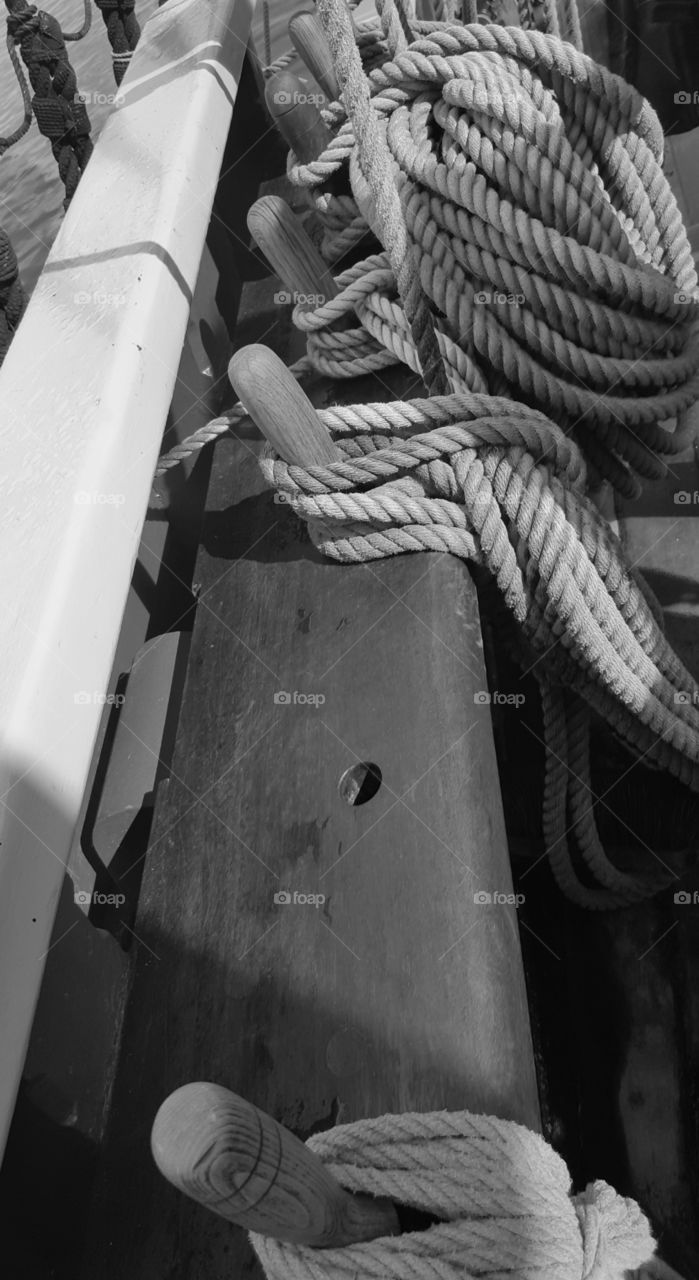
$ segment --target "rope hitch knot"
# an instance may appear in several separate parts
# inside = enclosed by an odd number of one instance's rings
[[[415,551],[446,551],[487,568],[512,623],[519,658],[525,670],[533,667],[541,685],[546,751],[543,833],[552,871],[562,891],[580,906],[609,909],[637,901],[666,886],[664,875],[633,876],[617,870],[605,855],[595,825],[590,777],[588,708],[592,708],[632,750],[653,767],[666,769],[694,790],[699,790],[699,687],[665,638],[655,602],[640,576],[627,567],[619,540],[586,494],[586,464],[577,444],[543,414],[504,398],[466,391],[416,400],[336,407],[319,412],[321,420],[345,456],[331,466],[302,468],[280,461],[268,448],[261,464],[266,479],[308,525],[310,537],[323,555],[349,564]],[[585,885],[573,863],[575,845],[596,887]]]
[[[254,1234],[250,1238],[270,1280],[353,1280],[356,1276],[398,1280],[466,1280],[470,1277],[510,1277],[514,1280],[619,1280],[651,1259],[655,1246],[648,1222],[634,1201],[622,1197],[603,1181],[591,1183],[581,1195],[571,1195],[570,1175],[564,1161],[540,1136],[511,1121],[465,1112],[387,1115],[338,1127],[309,1139],[308,1145],[324,1160],[333,1176],[350,1191],[391,1197],[395,1202],[434,1214],[443,1221],[423,1232],[414,1232],[334,1249],[319,1250],[280,1242]]]

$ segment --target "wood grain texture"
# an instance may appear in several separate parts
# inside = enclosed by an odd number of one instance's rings
[[[310,100],[312,92],[298,77],[289,72],[280,72],[269,79],[265,92],[265,100],[276,125],[287,143],[302,163],[307,163],[317,158],[328,145],[331,135],[321,116],[316,103]]]
[[[270,349],[260,344],[250,344],[236,353],[229,363],[229,377],[242,403],[277,453],[289,463],[304,466],[321,465],[341,460],[343,455],[319,419],[315,409],[291,372]]]
[[[266,489],[256,461],[260,443],[244,425],[238,439],[221,440],[216,449],[198,569],[199,605],[172,777],[159,803],[135,929],[139,939],[85,1275],[135,1280],[207,1280],[248,1276],[254,1263],[242,1232],[173,1191],[156,1170],[147,1147],[153,1119],[166,1094],[191,1080],[211,1079],[242,1094],[303,1137],[332,1124],[387,1112],[465,1107],[513,1118],[536,1129],[540,1122],[516,914],[512,906],[480,905],[473,894],[512,889],[488,706],[473,701],[486,684],[475,590],[464,564],[444,555],[407,556],[369,566],[338,566],[320,558],[299,520]],[[240,341],[272,340],[286,360],[301,354],[298,335],[289,336],[289,313],[273,305],[274,280],[245,287]],[[396,396],[411,380],[398,370],[341,387],[318,383],[314,403]],[[364,760],[379,765],[383,783],[369,803],[351,806],[339,794],[342,775]]]
[[[339,97],[339,86],[330,49],[326,40],[322,25],[315,14],[311,12],[299,12],[292,17],[289,23],[289,33],[294,46],[303,61],[329,100],[336,101]]]
[[[296,214],[282,198],[266,195],[254,203],[249,211],[247,221],[249,231],[283,284],[292,292],[304,295],[322,296],[325,301],[337,296],[338,289],[332,274]]]
[[[151,1136],[152,1154],[162,1174],[178,1189],[221,1216],[247,1230],[279,1239],[318,1248],[338,1247],[399,1233],[398,1217],[391,1201],[347,1193],[332,1177],[320,1159],[285,1127],[235,1093],[209,1082],[197,1082],[183,1086],[168,1097],[158,1111]]]

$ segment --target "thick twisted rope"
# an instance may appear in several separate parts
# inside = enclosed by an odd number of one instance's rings
[[[302,169],[327,182],[348,161],[357,205],[368,204],[367,180],[359,157],[380,147],[376,186],[384,205],[394,190],[388,245],[405,243],[396,236],[396,181],[411,252],[401,258],[406,273],[419,255],[421,288],[435,312],[490,385],[551,414],[576,433],[597,470],[628,496],[639,491],[639,478],[664,475],[664,459],[684,445],[676,421],[699,396],[696,277],[689,245],[673,195],[661,170],[662,132],[651,107],[629,86],[556,38],[509,28],[449,26],[414,42],[368,76],[377,124],[369,141],[366,124],[356,139],[352,122],[341,123],[342,104],[329,107],[337,131],[322,157]],[[385,296],[391,301],[406,288],[395,272]],[[342,224],[338,196],[320,199]],[[347,376],[353,376],[354,349],[347,346]],[[353,49],[353,78],[359,75],[359,59]],[[343,346],[334,333],[329,340],[335,350]],[[393,166],[382,148],[384,131]],[[353,235],[362,229],[354,218]]]
[[[422,374],[429,391],[437,395],[447,387],[430,310],[420,282],[413,244],[409,240],[397,189],[385,169],[390,160],[376,115],[372,108],[368,85],[356,47],[349,12],[345,7],[339,8],[318,0],[317,9],[323,23],[338,77],[343,89],[343,100],[356,134],[358,167],[356,177],[368,194],[374,217],[379,219],[385,232],[384,244],[387,249],[420,361]],[[405,28],[401,27],[400,37],[405,38]],[[388,9],[389,0],[384,0],[384,10]]]
[[[321,1157],[332,1175],[350,1191],[389,1197],[402,1204],[432,1213],[441,1221],[429,1229],[338,1248],[320,1250],[282,1243],[251,1233],[251,1241],[269,1280],[354,1280],[358,1277],[388,1280],[467,1280],[470,1276],[517,1280],[619,1280],[651,1259],[655,1246],[648,1222],[636,1203],[619,1195],[605,1183],[597,1180],[575,1196],[566,1164],[540,1136],[511,1121],[465,1112],[389,1115],[342,1126],[312,1137],[307,1144]]]
[[[92,151],[89,118],[83,102],[79,99],[76,77],[69,60],[60,24],[52,16],[21,0],[5,0],[10,11],[7,22],[8,36],[19,48],[34,92],[32,107],[41,133],[49,139],[66,192],[64,205],[67,209]]]
[[[323,553],[348,563],[422,549],[450,551],[487,567],[518,630],[520,655],[541,674],[546,753],[543,835],[554,876],[565,893],[581,906],[616,907],[662,887],[664,878],[623,876],[608,860],[597,836],[589,767],[587,708],[592,707],[643,760],[699,790],[699,688],[667,644],[647,591],[625,566],[621,547],[584,493],[585,463],[570,438],[570,393],[603,396],[611,378],[620,386],[601,400],[602,438],[581,435],[593,464],[605,459],[615,479],[656,473],[658,455],[675,444],[650,415],[680,411],[694,394],[695,354],[684,349],[677,303],[668,290],[691,283],[693,270],[674,205],[662,202],[662,181],[634,187],[619,138],[642,164],[636,172],[657,175],[662,138],[656,117],[635,91],[551,37],[496,28],[435,29],[368,76],[379,89],[371,102],[354,81],[363,73],[344,9],[334,0],[319,0],[350,118],[337,133],[349,139],[353,187],[387,249],[349,268],[338,279],[340,295],[313,312],[297,308],[296,321],[308,334],[308,359],[314,368],[332,376],[355,376],[397,359],[422,373],[421,339],[428,330],[453,395],[397,405],[355,406],[321,415],[347,455],[336,467],[305,470],[266,460],[265,473],[308,523],[312,538]],[[582,385],[534,365],[535,406],[483,394],[494,386],[478,335],[497,340],[499,328],[476,322],[475,284],[485,279],[504,289],[519,285],[531,314],[510,319],[507,343],[484,347],[489,356],[505,351],[499,382],[511,396],[524,342],[552,343],[560,362]],[[420,282],[396,255],[399,215],[420,245]],[[503,107],[499,128],[473,130],[462,118],[464,100],[480,110],[495,100]],[[664,313],[676,326],[663,357],[647,361],[635,385],[636,347],[660,345]],[[537,275],[527,270],[526,237],[534,228],[545,268]],[[498,155],[494,145],[506,127],[517,141],[510,153]],[[427,120],[442,128],[441,160],[433,154]],[[472,341],[460,340],[464,305],[473,315]],[[560,127],[561,105],[579,102],[567,132]],[[490,176],[479,198],[473,153]],[[334,331],[333,322],[352,311],[358,327]],[[556,176],[551,157],[565,160],[568,185]],[[537,410],[537,398],[555,410],[559,427]],[[445,237],[424,246],[431,219]],[[547,220],[532,218],[532,206],[547,199]],[[566,219],[581,229],[580,245],[567,234]],[[499,193],[507,182],[518,198],[503,202]],[[441,180],[425,196],[424,173]],[[618,420],[631,407],[635,430]],[[588,286],[570,287],[578,269]],[[400,205],[387,189],[397,178]],[[493,59],[501,59],[504,78],[495,75]],[[385,142],[399,168],[386,164]],[[532,110],[521,109],[525,86]],[[516,88],[510,104],[502,83]],[[409,166],[421,169],[421,190]],[[538,194],[547,181],[552,196]]]
[[[0,228],[0,366],[4,360],[12,338],[22,316],[26,305],[26,299],[19,275],[17,259],[8,235],[3,228]]]
[[[340,441],[346,458],[332,467],[301,469],[267,459],[263,464],[269,482],[282,489],[324,554],[349,563],[415,550],[446,550],[487,567],[518,627],[521,645],[537,661],[545,656],[543,707],[547,757],[543,829],[551,867],[558,884],[579,906],[612,907],[635,900],[664,885],[663,877],[626,877],[610,864],[597,837],[589,780],[587,709],[591,705],[648,764],[665,768],[694,789],[699,790],[699,689],[667,644],[650,603],[625,565],[620,546],[584,493],[585,468],[582,457],[563,431],[532,408],[468,389],[480,348],[474,343],[474,361],[460,370],[450,356],[455,347],[448,302],[431,328],[455,396],[412,402],[403,411],[378,405],[321,415]],[[298,316],[309,332],[309,357],[317,364],[338,357],[343,341],[354,368],[376,356],[354,331],[336,335],[338,347],[313,347],[323,324],[351,306],[366,324],[366,312],[373,315],[372,339],[380,344],[382,328],[392,334],[391,354],[405,359],[410,341],[419,363],[418,343],[399,311],[416,302],[415,280],[397,273],[390,251],[344,273],[340,297],[325,305],[325,314]],[[366,161],[365,148],[381,158],[382,135],[366,127],[367,100],[347,86],[362,72],[344,10],[335,0],[319,0],[319,10],[330,40],[356,144],[352,159],[353,187],[387,247],[395,233],[396,205],[386,197],[394,176],[388,166]],[[643,101],[619,83],[612,104],[618,115],[631,108],[638,140],[650,156],[660,143]],[[590,204],[584,232],[589,248],[621,240],[611,199],[600,215]],[[553,50],[549,37],[535,37],[541,60],[571,62],[598,88],[605,78],[568,46]],[[423,110],[411,129],[421,159],[430,154],[424,119],[435,99],[418,93]],[[663,275],[647,261],[637,280],[638,298],[663,287]],[[443,297],[463,291],[465,281],[450,266]],[[576,156],[587,156],[594,120],[582,145],[565,153],[572,172]],[[608,306],[608,344],[630,342],[629,326],[618,339]],[[586,190],[582,173],[569,214],[579,219],[579,204]],[[431,54],[428,62],[449,90],[454,82]],[[654,244],[659,260],[675,251],[658,236]],[[422,257],[420,280],[427,296],[432,275]],[[411,57],[417,70],[419,40],[396,58]],[[586,881],[577,872],[570,840],[586,870]],[[406,227],[411,225],[410,202],[401,190]],[[436,34],[450,45],[459,38],[450,30]],[[460,102],[465,94],[461,76],[453,97]],[[388,117],[389,132],[405,102]],[[625,377],[617,354],[616,376]],[[454,103],[442,92],[446,112]],[[511,32],[493,35],[496,45]],[[480,58],[478,74],[490,71]],[[368,305],[379,296],[386,306]]]
[[[135,0],[94,0],[101,13],[112,51],[113,72],[117,86],[121,83],[141,34],[141,28],[135,14]]]

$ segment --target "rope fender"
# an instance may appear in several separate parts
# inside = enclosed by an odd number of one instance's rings
[[[465,1280],[469,1277],[510,1277],[514,1280],[618,1280],[650,1260],[655,1246],[647,1220],[635,1202],[621,1196],[601,1180],[591,1184],[580,1194],[571,1196],[571,1180],[565,1162],[540,1136],[511,1121],[465,1112],[387,1115],[338,1127],[309,1139],[308,1146],[325,1161],[334,1177],[350,1191],[386,1196],[405,1205],[432,1213],[443,1221],[423,1232],[414,1232],[334,1249],[319,1250],[280,1242],[252,1233],[250,1238],[269,1280],[354,1280],[356,1276],[398,1280]]]
[[[41,133],[49,139],[66,192],[64,208],[68,208],[82,173],[92,152],[89,117],[84,104],[79,98],[75,73],[70,63],[60,23],[50,15],[21,0],[6,0],[9,11],[7,23],[9,38],[18,45],[34,92],[32,107]]]
[[[4,229],[0,227],[0,366],[4,360],[12,338],[22,316],[26,305],[26,298],[20,278],[17,259],[8,235]]]
[[[117,85],[121,83],[141,34],[141,28],[135,14],[135,0],[95,0],[105,24],[112,51],[114,77]]]

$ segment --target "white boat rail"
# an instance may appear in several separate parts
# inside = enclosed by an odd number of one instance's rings
[[[5,585],[0,617],[0,1156],[12,1115],[62,882],[80,811],[183,342],[256,0],[170,0],[149,19],[116,102],[61,228],[0,373],[0,518]]]

